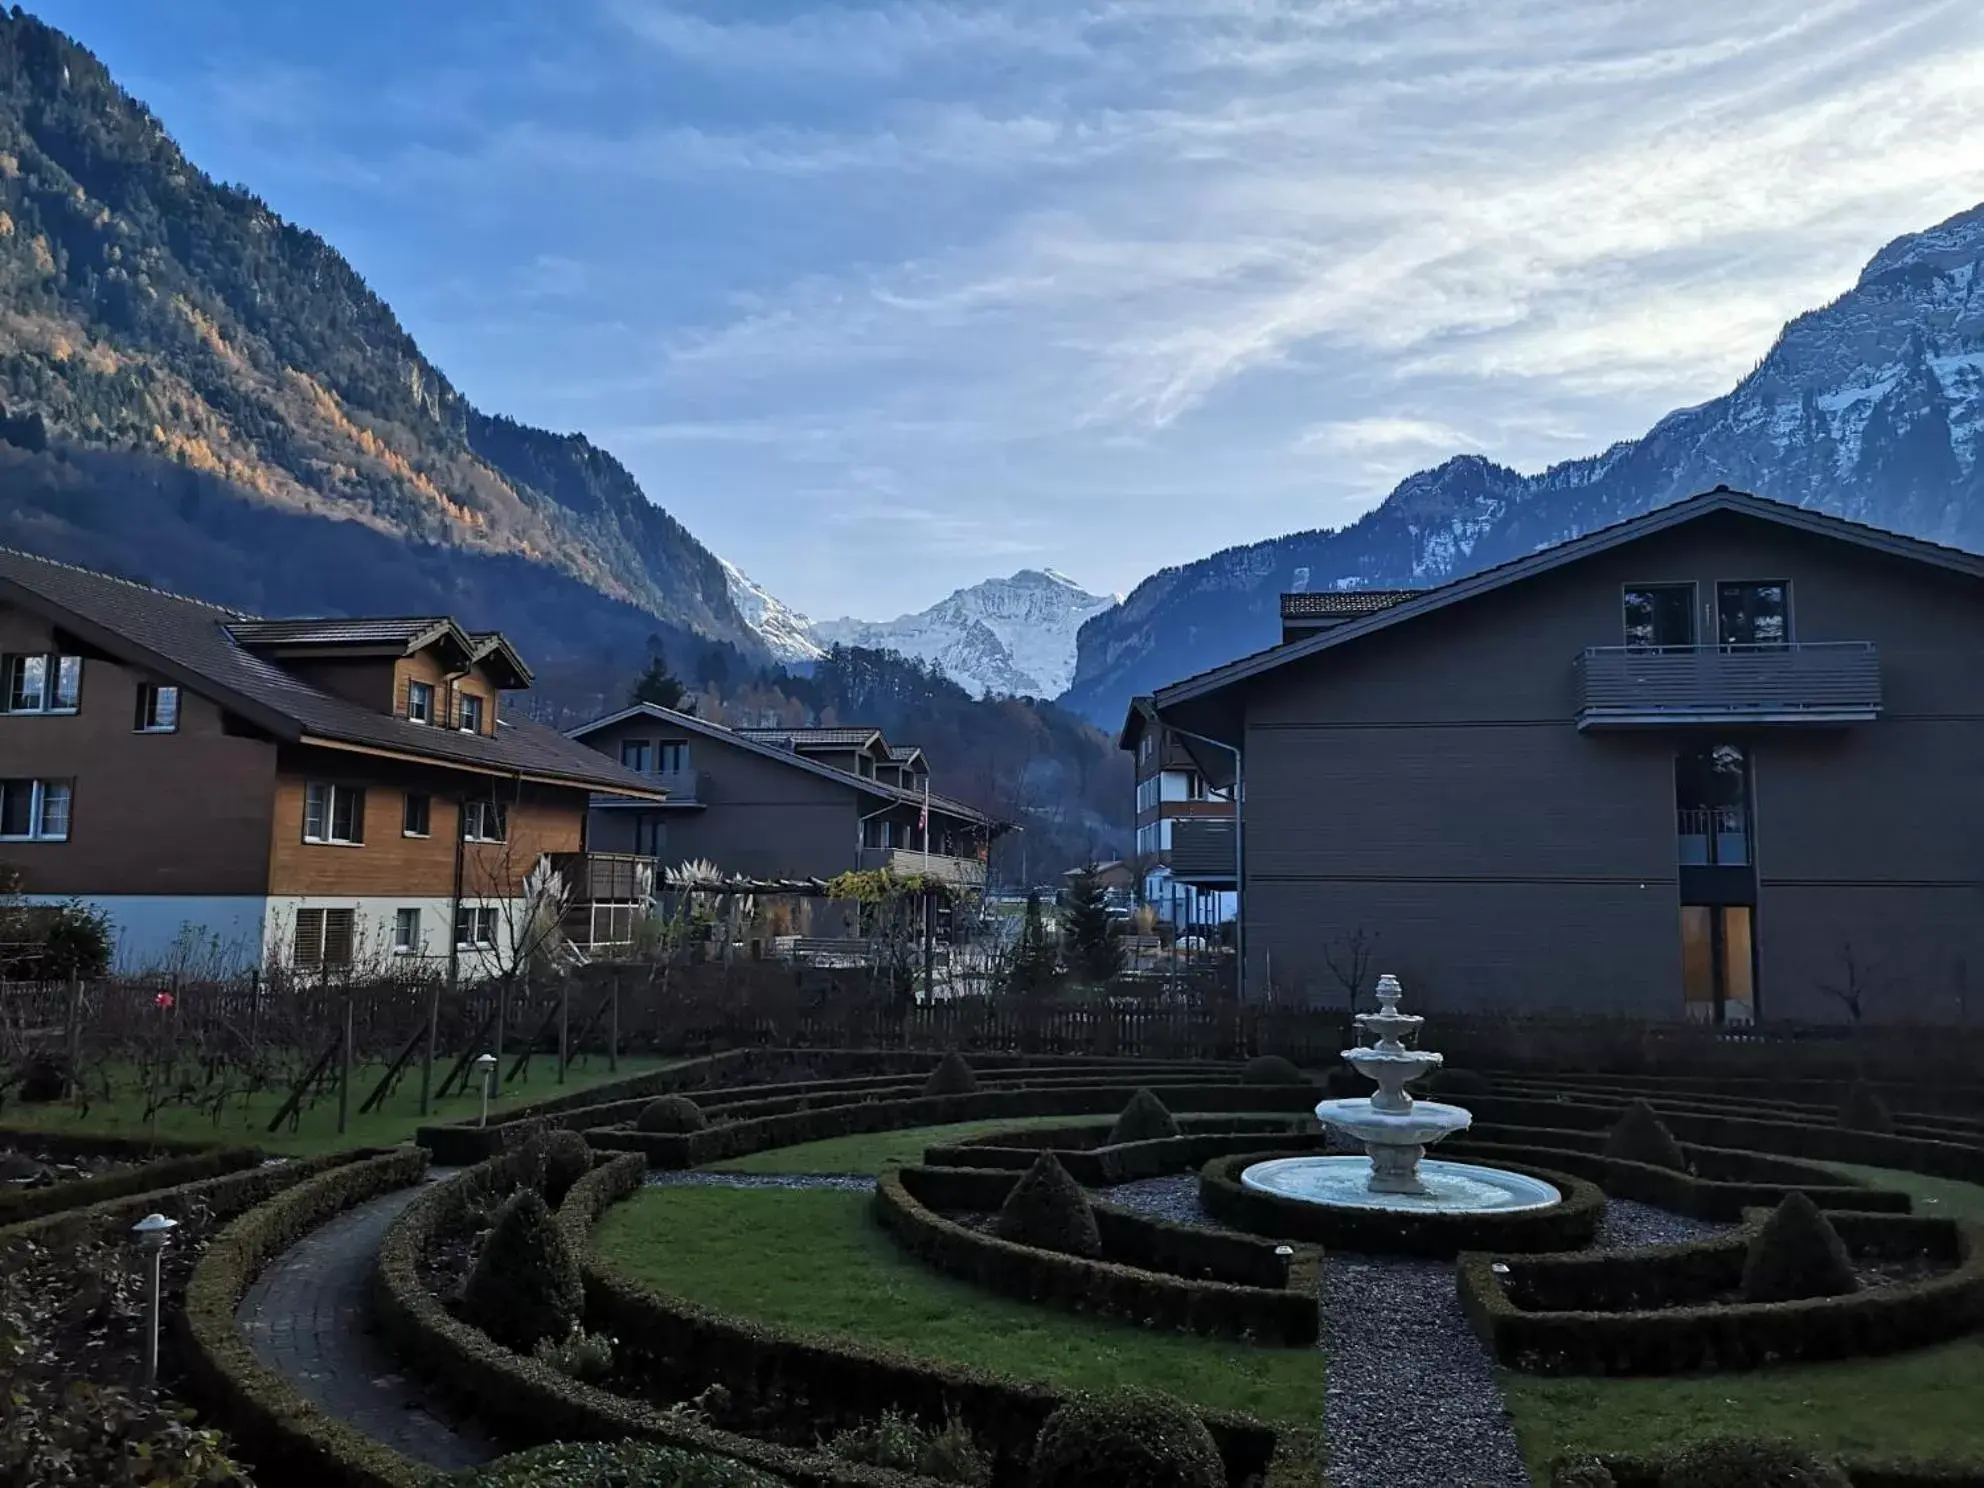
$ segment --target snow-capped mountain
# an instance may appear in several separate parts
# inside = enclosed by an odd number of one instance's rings
[[[1882,248],[1841,298],[1788,324],[1756,370],[1723,397],[1669,414],[1640,439],[1527,476],[1472,455],[1408,477],[1375,510],[1340,531],[1308,531],[1231,550],[1154,575],[1080,631],[1075,681],[1063,702],[1102,724],[1119,722],[1129,698],[1273,643],[1278,636],[1278,594],[1306,567],[1309,588],[1428,587],[1722,483],[1937,542],[1984,550],[1984,248],[1984,205]]]
[[[1054,570],[1022,570],[1007,578],[989,580],[957,591],[926,610],[881,623],[847,619],[813,623],[809,636],[820,645],[843,644],[891,650],[928,661],[973,693],[1054,697],[1066,690],[1074,676],[1077,633],[1085,620],[1117,603],[1118,597],[1094,595]]]
[[[763,640],[776,659],[787,664],[812,662],[825,655],[825,648],[811,637],[812,622],[804,615],[788,607],[752,580],[732,562],[720,558],[732,603],[747,623]]]

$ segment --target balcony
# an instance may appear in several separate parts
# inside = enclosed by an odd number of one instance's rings
[[[666,792],[668,798],[664,805],[672,807],[699,807],[709,804],[706,784],[699,779],[697,771],[691,767],[675,770],[649,770],[637,772],[656,789]],[[651,802],[601,796],[594,799],[594,805],[619,806],[641,809],[654,809]]]
[[[964,858],[900,848],[862,848],[858,865],[865,870],[885,869],[898,877],[929,877],[938,879],[960,888],[982,888],[986,880],[986,864],[975,858]]]
[[[1837,725],[1875,720],[1881,711],[1881,673],[1877,649],[1871,642],[1825,642],[1749,647],[1695,646],[1651,649],[1616,647],[1587,649],[1576,662],[1578,730],[1686,725]]]
[[[1214,817],[1181,817],[1172,819],[1169,864],[1172,876],[1176,881],[1199,887],[1232,887],[1237,881],[1235,822],[1231,816]]]
[[[568,904],[637,902],[652,896],[659,886],[655,860],[642,855],[594,852],[550,853],[551,865],[564,882]]]

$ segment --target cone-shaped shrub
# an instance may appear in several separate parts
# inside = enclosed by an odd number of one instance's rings
[[[1859,1287],[1848,1253],[1836,1230],[1804,1191],[1792,1191],[1750,1242],[1743,1277],[1743,1294],[1746,1302],[1767,1303],[1848,1294]]]
[[[1616,1488],[1615,1480],[1607,1467],[1596,1458],[1583,1457],[1560,1460],[1553,1466],[1550,1479],[1550,1488]]]
[[[1608,1136],[1604,1151],[1606,1157],[1684,1172],[1689,1171],[1689,1164],[1678,1143],[1645,1100],[1635,1100],[1627,1108]]]
[[[1850,1088],[1839,1112],[1839,1126],[1850,1131],[1890,1135],[1895,1132],[1895,1123],[1889,1108],[1876,1090],[1864,1081],[1856,1081]]]
[[[1101,1242],[1094,1214],[1086,1192],[1072,1179],[1051,1151],[1043,1151],[1029,1170],[1011,1190],[996,1220],[996,1235],[1011,1242],[1073,1255],[1095,1257],[1101,1254]]]
[[[1251,1085],[1273,1085],[1306,1083],[1306,1078],[1297,1066],[1282,1056],[1270,1054],[1255,1057],[1247,1062],[1242,1072],[1242,1082]]]
[[[590,1169],[591,1152],[584,1139],[578,1132],[562,1129],[547,1134],[542,1140],[541,1149],[542,1192],[547,1206],[556,1209],[570,1188]]]
[[[1849,1478],[1836,1463],[1784,1442],[1722,1439],[1697,1443],[1669,1457],[1663,1465],[1659,1488],[1850,1488]]]
[[[543,1198],[533,1189],[524,1189],[504,1205],[471,1270],[463,1294],[463,1311],[467,1320],[507,1347],[528,1355],[542,1338],[565,1339],[579,1322],[584,1298],[580,1264],[562,1230],[555,1225]]]
[[[977,1077],[967,1062],[955,1049],[946,1053],[930,1073],[923,1089],[924,1097],[943,1097],[969,1095],[978,1089]]]
[[[1045,1420],[1035,1440],[1031,1478],[1033,1488],[1207,1488],[1223,1488],[1228,1480],[1216,1444],[1202,1421],[1182,1404],[1160,1395],[1136,1390],[1102,1396],[1076,1395],[1064,1402]]]
[[[688,1097],[679,1095],[664,1095],[650,1102],[640,1113],[635,1124],[638,1131],[659,1134],[685,1134],[705,1129],[708,1121],[699,1106]]]
[[[1178,1136],[1181,1132],[1174,1117],[1158,1097],[1147,1088],[1140,1088],[1133,1095],[1112,1126],[1108,1140],[1112,1144],[1155,1140]]]

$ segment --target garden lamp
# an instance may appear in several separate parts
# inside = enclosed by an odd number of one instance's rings
[[[481,1101],[481,1112],[478,1122],[479,1127],[486,1124],[493,1079],[498,1063],[496,1057],[485,1052],[474,1060],[473,1067],[478,1076],[482,1094]]]
[[[143,1385],[149,1391],[157,1381],[161,1316],[161,1274],[162,1252],[178,1222],[160,1213],[153,1213],[133,1224],[132,1232],[140,1249],[146,1257],[147,1287]]]

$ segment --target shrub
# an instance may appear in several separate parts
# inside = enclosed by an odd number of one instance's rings
[[[1133,1095],[1113,1124],[1107,1141],[1111,1145],[1176,1137],[1180,1135],[1178,1124],[1169,1110],[1153,1092],[1146,1088],[1140,1088]]]
[[[731,1459],[648,1442],[623,1441],[548,1445],[506,1456],[487,1464],[455,1473],[439,1481],[460,1488],[786,1488],[780,1479]]]
[[[1551,1488],[1616,1488],[1615,1479],[1604,1463],[1594,1458],[1581,1458],[1561,1460],[1553,1465],[1549,1482]]]
[[[1441,1068],[1435,1071],[1426,1084],[1429,1094],[1459,1097],[1479,1097],[1491,1094],[1491,1085],[1486,1076],[1473,1070]]]
[[[1859,1288],[1846,1248],[1836,1230],[1805,1192],[1794,1191],[1787,1195],[1750,1243],[1743,1274],[1743,1292],[1746,1302],[1761,1303],[1792,1301],[1806,1298],[1845,1295]]]
[[[567,1339],[579,1323],[584,1299],[579,1263],[564,1232],[555,1224],[540,1194],[525,1188],[504,1205],[471,1270],[462,1296],[465,1317],[496,1341],[523,1353],[530,1353],[542,1339]]]
[[[1838,1125],[1846,1130],[1892,1136],[1895,1132],[1895,1122],[1889,1109],[1877,1091],[1864,1081],[1855,1081],[1839,1111]]]
[[[1604,1149],[1605,1157],[1683,1172],[1690,1171],[1687,1159],[1671,1133],[1644,1099],[1636,1099],[1627,1108],[1608,1136]]]
[[[923,1088],[923,1096],[928,1097],[960,1096],[974,1093],[978,1087],[977,1078],[970,1066],[955,1049],[946,1052],[931,1072]]]
[[[985,1488],[991,1481],[991,1462],[957,1416],[948,1417],[942,1429],[932,1431],[891,1408],[875,1424],[847,1429],[835,1435],[825,1447],[829,1454],[846,1461],[892,1469],[976,1488]]]
[[[571,1379],[588,1381],[601,1379],[611,1373],[613,1366],[613,1340],[602,1333],[587,1334],[582,1328],[576,1328],[564,1340],[540,1339],[532,1353],[535,1359]]]
[[[1071,1178],[1051,1151],[1043,1151],[1028,1172],[1015,1184],[998,1214],[995,1233],[1001,1238],[1015,1243],[1068,1254],[1098,1258],[1101,1252],[1100,1234],[1087,1193]]]
[[[707,1121],[700,1107],[688,1097],[679,1095],[664,1095],[650,1102],[642,1109],[634,1125],[641,1132],[663,1134],[684,1134],[706,1129]]]
[[[541,1141],[542,1192],[547,1205],[555,1209],[573,1185],[590,1170],[592,1154],[582,1135],[575,1131],[560,1129],[547,1134]]]
[[[1301,1070],[1291,1061],[1281,1056],[1269,1054],[1258,1056],[1248,1061],[1242,1072],[1241,1079],[1243,1084],[1259,1084],[1263,1085],[1301,1083],[1306,1079]]]
[[[1228,1479],[1219,1452],[1205,1425],[1184,1406],[1164,1396],[1138,1391],[1127,1391],[1106,1396],[1076,1395],[1061,1405],[1044,1421],[1035,1442],[1031,1479],[1033,1488],[1223,1488]]]
[[[1837,1464],[1784,1442],[1720,1439],[1695,1444],[1669,1457],[1663,1465],[1659,1488],[1850,1488],[1849,1479]]]
[[[60,1100],[67,1091],[69,1082],[65,1065],[46,1057],[32,1060],[23,1067],[17,1091],[18,1098],[24,1103],[43,1104]]]

